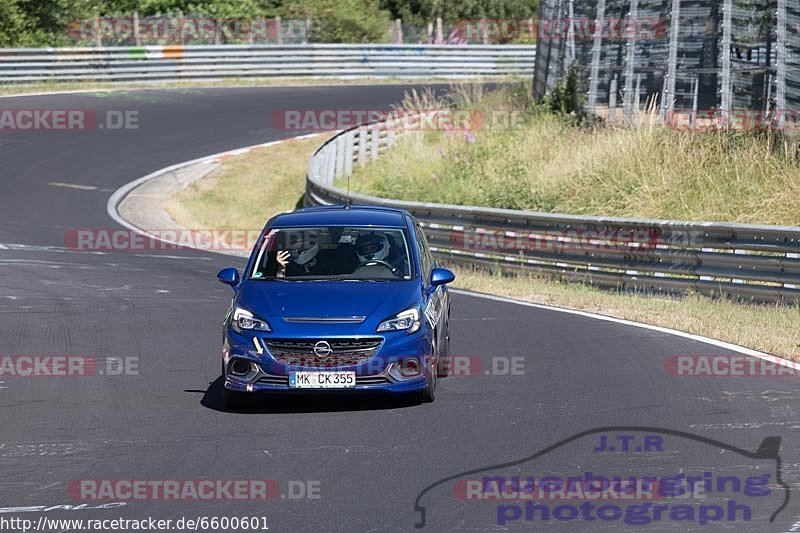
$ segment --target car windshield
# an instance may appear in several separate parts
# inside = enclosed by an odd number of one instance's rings
[[[249,277],[253,280],[332,280],[387,281],[411,279],[412,271],[406,235],[404,229],[363,226],[317,226],[313,227],[274,229],[266,234]]]

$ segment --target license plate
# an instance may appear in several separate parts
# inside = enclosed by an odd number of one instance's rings
[[[354,388],[356,384],[356,375],[354,371],[338,372],[295,371],[289,373],[289,388],[327,389]]]

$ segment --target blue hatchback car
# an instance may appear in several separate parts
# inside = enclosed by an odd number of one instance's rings
[[[419,223],[407,211],[371,206],[329,206],[303,209],[275,216],[266,225],[254,247],[243,275],[233,268],[220,271],[217,278],[236,292],[224,322],[222,363],[226,408],[241,408],[259,391],[358,393],[362,391],[416,394],[421,402],[434,401],[437,378],[447,375],[450,365],[449,342],[449,297],[446,285],[454,280],[454,273],[436,264]]]

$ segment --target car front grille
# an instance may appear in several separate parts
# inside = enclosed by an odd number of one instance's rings
[[[297,367],[329,368],[333,367],[357,365],[368,362],[377,352],[382,342],[381,338],[369,337],[371,338],[343,338],[323,339],[264,339],[264,343],[274,359],[282,364]],[[331,351],[328,355],[316,355],[313,348],[320,340],[330,343]]]
[[[374,376],[356,377],[356,385],[373,385],[391,383],[391,382],[387,377],[380,375]]]
[[[270,375],[266,376],[262,376],[258,381],[260,383],[265,384],[280,385],[284,385],[288,386],[288,381],[289,381],[287,376],[277,376]]]

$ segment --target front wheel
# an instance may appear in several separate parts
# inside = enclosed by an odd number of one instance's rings
[[[240,410],[246,405],[246,396],[244,393],[229,390],[223,387],[223,405],[226,411],[235,411]]]
[[[419,393],[419,400],[423,403],[432,403],[435,399],[435,393],[437,378],[437,373],[436,366],[438,363],[438,357],[436,357],[436,348],[435,343],[432,349],[432,354],[430,363],[429,363],[427,371],[428,377],[426,388]]]
[[[449,339],[449,322],[445,327],[445,332],[443,338],[443,344],[441,349],[439,352],[439,356],[437,366],[437,377],[447,377],[451,375],[453,362],[452,356],[450,352]]]

